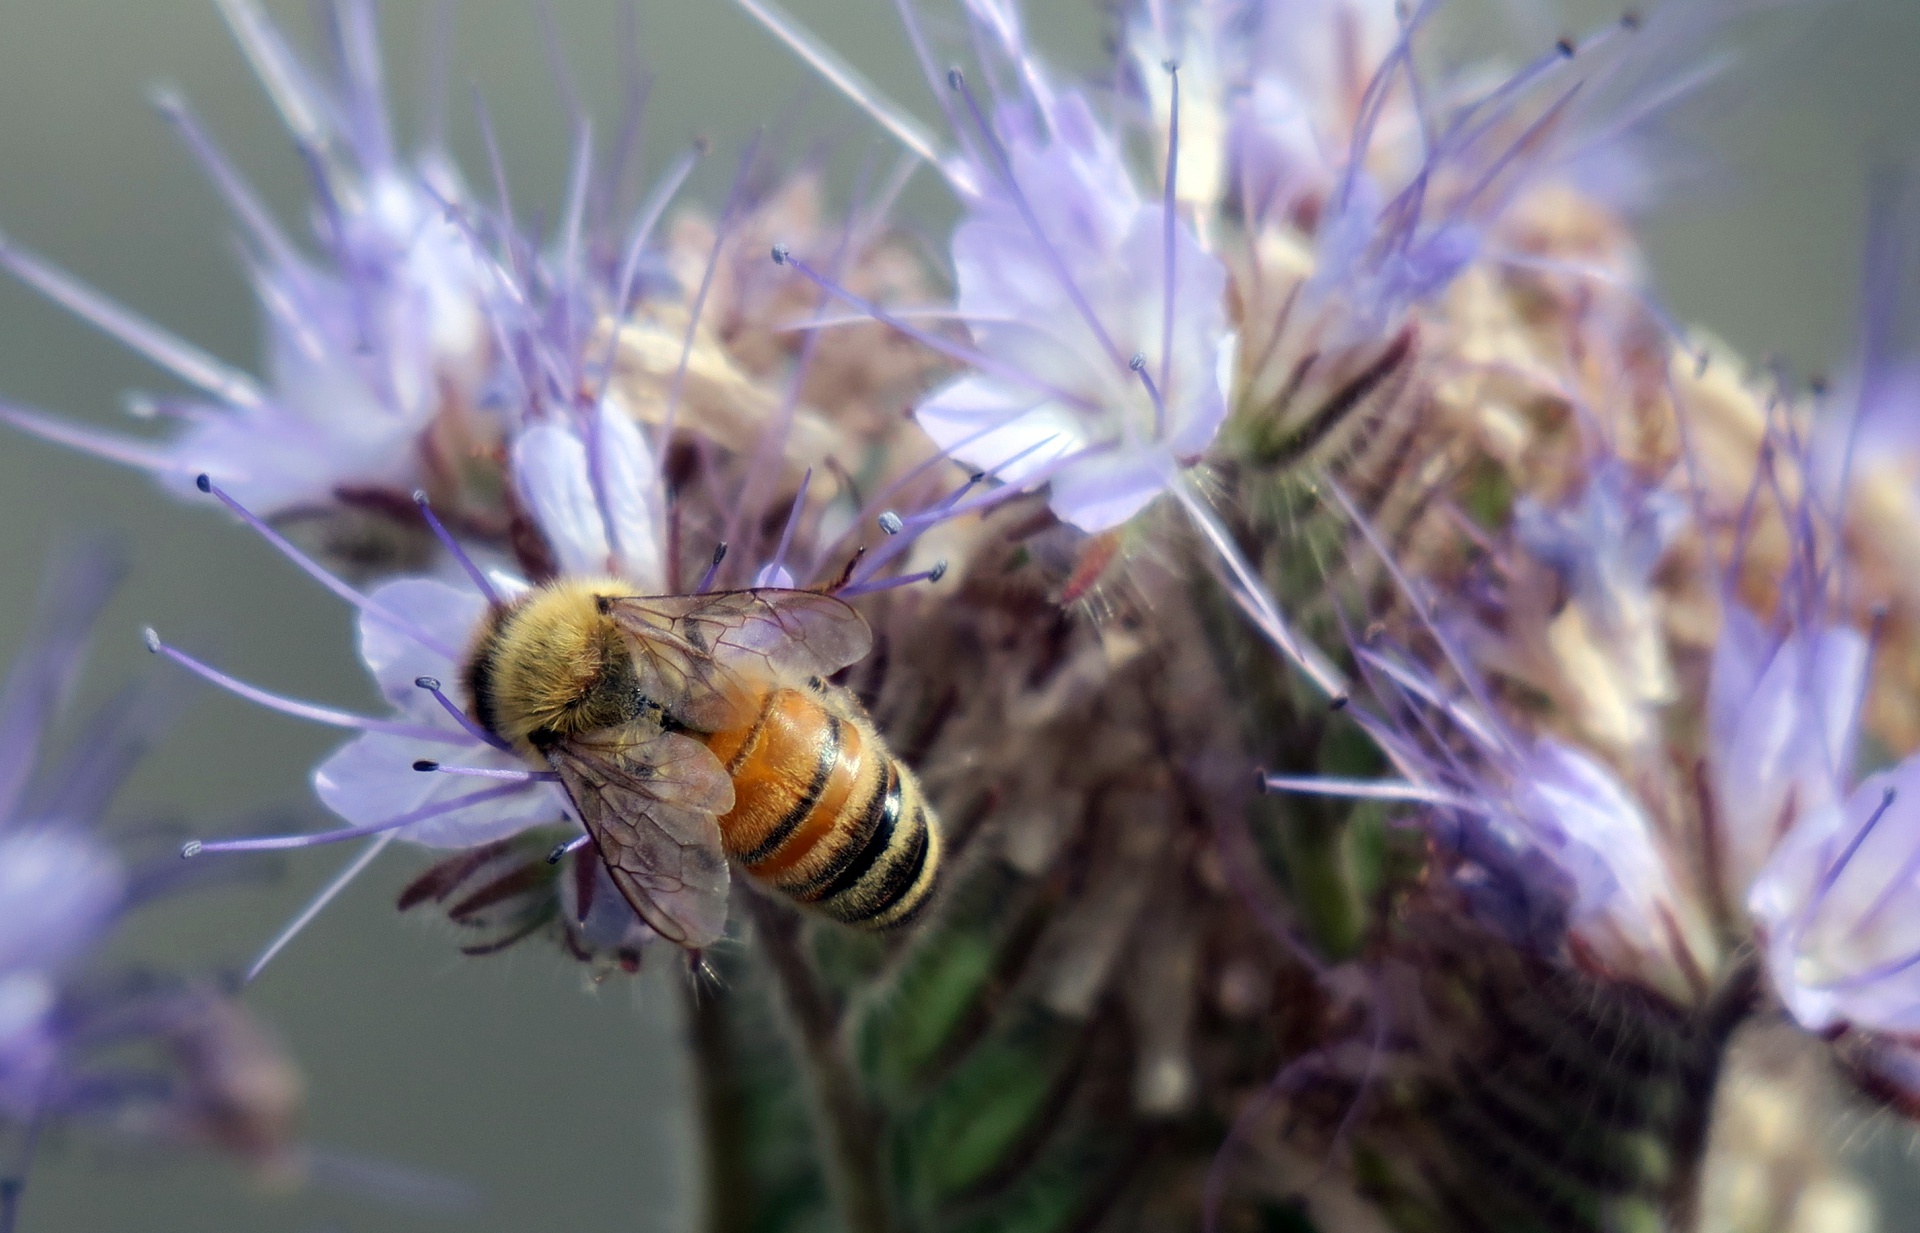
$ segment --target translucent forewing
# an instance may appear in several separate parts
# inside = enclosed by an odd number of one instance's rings
[[[843,601],[812,591],[765,588],[687,596],[613,598],[608,601],[610,613],[632,640],[638,691],[662,706],[678,724],[712,732],[737,721],[758,696],[748,682],[801,680],[828,676],[865,657],[871,649],[871,634],[863,619]]]
[[[650,720],[573,737],[553,747],[547,755],[598,848],[613,881],[641,918],[668,940],[697,950],[721,937],[727,914],[728,869],[716,818],[733,808],[733,786],[722,765],[706,747],[688,736],[662,731]]]

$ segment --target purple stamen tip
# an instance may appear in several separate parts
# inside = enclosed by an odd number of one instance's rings
[[[890,536],[899,534],[904,528],[904,521],[896,511],[888,510],[881,513],[878,518],[878,523],[882,531]]]
[[[775,264],[784,266],[788,263],[791,253],[790,248],[784,244],[775,244],[771,250],[771,258]]]
[[[1129,361],[1129,368],[1136,373],[1143,371],[1146,365],[1146,357],[1144,353],[1136,352]]]
[[[190,859],[200,855],[204,845],[202,840],[194,839],[183,844],[180,853],[181,859]]]
[[[436,678],[424,675],[416,678],[415,683],[416,687],[431,692],[441,690],[441,682]]]
[[[960,68],[954,66],[948,70],[947,79],[949,86],[956,90],[963,89],[965,81],[964,74]]]
[[[423,759],[412,762],[412,769],[418,772],[433,772],[439,769],[440,764],[432,760]]]
[[[209,474],[201,473],[196,477],[195,482],[197,489],[203,493],[212,493],[213,487]]]
[[[927,571],[926,581],[930,583],[937,583],[944,577],[948,570],[948,563],[944,560],[939,560]]]
[[[162,648],[162,642],[156,630],[150,626],[142,629],[142,641],[150,653],[159,653]]]

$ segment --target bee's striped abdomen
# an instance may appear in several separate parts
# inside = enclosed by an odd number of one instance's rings
[[[864,717],[849,703],[798,690],[778,689],[767,692],[750,724],[710,735],[708,745],[726,766],[735,788],[735,809],[718,821],[726,851],[758,880],[837,919],[868,928],[885,928],[903,922],[924,903],[932,888],[940,851],[937,825],[911,772],[894,760]]]

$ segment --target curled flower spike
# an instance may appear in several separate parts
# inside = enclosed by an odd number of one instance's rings
[[[448,211],[466,195],[444,154],[431,145],[414,161],[400,157],[390,134],[370,4],[341,0],[328,9],[342,56],[337,85],[323,86],[251,0],[227,0],[222,13],[273,100],[318,186],[316,256],[285,234],[180,98],[168,94],[157,103],[239,222],[266,332],[262,380],[235,372],[12,243],[0,244],[0,259],[20,278],[199,389],[199,399],[161,404],[178,427],[164,444],[85,429],[19,407],[0,408],[0,416],[26,431],[152,472],[173,486],[207,472],[263,516],[335,507],[344,494],[400,493],[423,486],[451,501],[466,485],[459,459],[499,434],[479,408],[491,357],[477,261]]]

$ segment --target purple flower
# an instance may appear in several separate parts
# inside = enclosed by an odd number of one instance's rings
[[[1764,933],[1768,967],[1781,1000],[1802,1026],[1815,1032],[1844,1027],[1896,1034],[1920,1034],[1920,773],[1920,758],[1911,758],[1890,770],[1867,777],[1848,797],[1803,815],[1780,843],[1750,888],[1746,906]]]
[[[1834,808],[1844,796],[1864,691],[1869,648],[1866,639],[1853,629],[1812,625],[1782,635],[1771,631],[1740,605],[1728,603],[1714,651],[1707,694],[1708,756],[1712,777],[1715,851],[1723,893],[1731,904],[1742,901],[1755,876],[1795,819]]]
[[[41,748],[75,684],[93,622],[118,581],[120,564],[104,546],[66,544],[43,584],[33,633],[17,657],[0,694],[0,1124],[34,1129],[53,1121],[83,1125],[146,1143],[209,1143],[263,1166],[291,1160],[301,1084],[293,1066],[240,1006],[205,983],[153,976],[119,980],[99,972],[98,953],[134,908],[182,886],[177,864],[129,863],[100,831],[101,816],[153,737],[179,706],[172,690],[147,686],[121,692],[77,732],[68,754],[46,759]],[[12,1228],[19,1178],[0,1191],[0,1227]]]
[[[175,424],[165,444],[86,429],[21,408],[0,407],[0,415],[25,430],[149,471],[180,489],[205,472],[264,516],[333,503],[368,491],[457,490],[464,443],[496,437],[476,402],[491,363],[492,341],[481,301],[480,266],[449,210],[466,196],[452,165],[432,146],[411,164],[396,152],[389,124],[371,4],[345,0],[330,8],[341,59],[337,85],[323,85],[253,3],[231,0],[222,9],[314,176],[317,257],[286,236],[180,100],[167,96],[159,102],[242,226],[247,264],[261,308],[265,379],[243,374],[128,311],[16,245],[0,246],[0,259],[23,279],[200,390],[196,398],[144,400],[141,405]],[[424,437],[437,424],[441,438],[429,449]]]
[[[1403,655],[1372,646],[1356,648],[1379,709],[1354,704],[1352,711],[1404,778],[1380,781],[1277,777],[1267,780],[1273,789],[1413,803],[1442,857],[1440,867],[1471,913],[1516,942],[1549,954],[1566,950],[1587,967],[1642,984],[1686,1005],[1699,997],[1717,966],[1719,945],[1658,822],[1625,783],[1596,757],[1551,736],[1523,736],[1499,717],[1469,665],[1436,630],[1467,687],[1453,690]]]
[[[1093,533],[1127,521],[1203,454],[1224,420],[1233,372],[1235,341],[1225,311],[1226,272],[1183,222],[1168,226],[1163,204],[1141,198],[1116,146],[1079,95],[1058,95],[1044,117],[1001,112],[1008,171],[1002,187],[973,200],[952,241],[959,316],[969,323],[976,345],[990,362],[931,393],[916,409],[916,419],[938,445],[959,460],[1017,486],[1051,481],[1051,503],[1061,518]]]
[[[365,732],[315,769],[315,792],[330,809],[355,826],[374,826],[397,816],[419,816],[393,833],[429,848],[471,848],[570,816],[570,806],[556,784],[522,777],[491,784],[470,776],[419,773],[413,766],[423,760],[524,777],[521,758],[481,735],[446,705],[444,692],[419,683],[462,680],[464,654],[478,635],[492,602],[476,577],[463,586],[433,578],[402,578],[377,587],[360,619],[360,656],[400,722],[415,725],[418,732],[386,728]],[[538,422],[518,434],[511,449],[512,478],[563,576],[617,576],[645,595],[663,590],[664,543],[656,462],[639,430],[623,415],[602,411],[592,416],[590,430],[560,419]],[[498,572],[484,581],[496,594],[523,591],[526,582]]]
[[[1545,626],[1546,649],[1555,662],[1558,688],[1574,720],[1587,733],[1613,749],[1644,745],[1658,732],[1657,711],[1677,695],[1652,579],[1654,571],[1689,517],[1679,496],[1638,482],[1618,461],[1602,460],[1574,502],[1552,509],[1525,497],[1516,503],[1513,533],[1531,557],[1549,570],[1568,602]]]
[[[943,87],[931,74],[925,34],[906,7],[910,36],[955,127],[960,153],[944,154],[899,111],[841,70],[829,49],[756,0],[740,2],[846,90],[896,136],[940,167],[964,209],[951,246],[958,296],[948,315],[967,326],[973,346],[957,346],[849,293],[794,261],[832,293],[955,358],[970,369],[919,402],[915,418],[947,455],[1018,489],[1051,483],[1050,503],[1058,517],[1092,533],[1121,525],[1167,488],[1208,448],[1226,416],[1237,342],[1225,309],[1227,270],[1178,214],[1172,192],[1143,191],[1122,153],[1123,133],[1097,116],[1081,93],[1057,88],[1027,43],[1017,5],[999,0],[968,0],[964,9],[992,78],[1005,82],[997,105],[982,102],[956,69]]]

